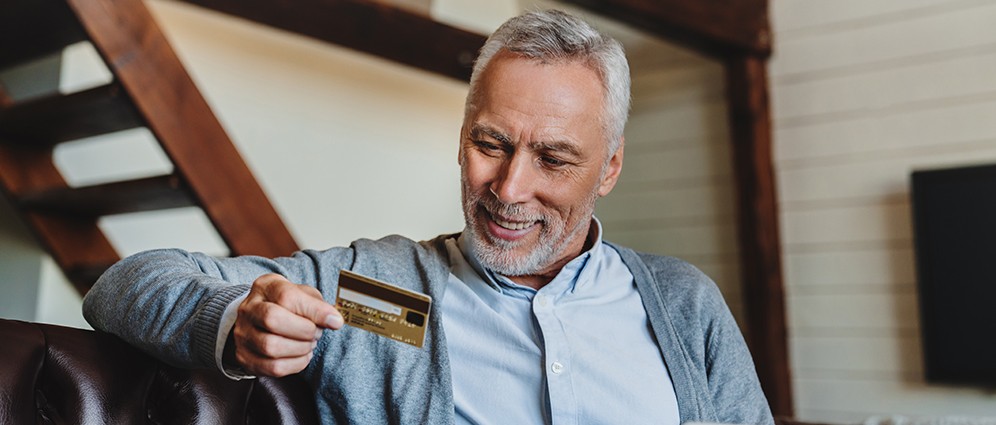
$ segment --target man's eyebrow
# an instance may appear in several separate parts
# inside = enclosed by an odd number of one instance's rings
[[[480,124],[476,124],[472,126],[470,133],[472,137],[479,138],[483,134],[488,136],[504,144],[511,145],[512,143],[510,137],[499,131],[498,130],[488,126]]]
[[[580,149],[573,143],[566,141],[536,141],[528,143],[531,150],[538,151],[545,151],[562,152],[575,157],[581,157],[582,155]]]

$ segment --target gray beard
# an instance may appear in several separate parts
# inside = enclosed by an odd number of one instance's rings
[[[486,235],[482,235],[473,225],[468,228],[471,243],[478,260],[482,266],[496,273],[506,276],[516,276],[538,274],[550,261],[559,247],[545,242],[545,238],[541,238],[538,246],[523,256],[516,257],[513,251],[516,244],[501,239],[491,240]]]
[[[502,203],[496,199],[469,193],[463,189],[463,204],[466,226],[465,232],[468,236],[478,261],[484,267],[503,276],[519,276],[539,274],[558,260],[569,243],[581,233],[587,231],[590,218],[579,221],[572,229],[566,229],[564,224],[554,219],[525,212],[520,205]],[[537,220],[541,226],[537,246],[523,256],[515,256],[514,249],[522,243],[508,241],[497,238],[491,238],[479,230],[477,212],[480,206],[490,213],[497,213],[502,216],[520,218],[527,217],[532,220]],[[593,192],[586,202],[589,211],[593,211],[597,194]]]

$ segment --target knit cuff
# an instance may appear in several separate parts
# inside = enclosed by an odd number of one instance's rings
[[[225,349],[229,335],[232,331],[238,314],[238,308],[248,295],[248,292],[234,299],[226,308],[221,318],[216,340],[215,355],[215,366],[227,377],[233,380],[252,379],[256,376],[248,374],[236,365],[225,364],[223,360]]]
[[[218,339],[222,325],[222,318],[229,305],[247,294],[251,287],[250,285],[233,285],[225,288],[214,294],[200,310],[199,314],[195,317],[193,347],[199,365],[210,368],[217,367],[216,354]],[[222,347],[225,342],[221,340]],[[227,337],[227,330],[224,335]]]

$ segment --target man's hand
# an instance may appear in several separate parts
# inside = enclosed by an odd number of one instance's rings
[[[325,301],[319,291],[313,287],[291,283],[281,275],[267,274],[256,279],[248,296],[239,306],[235,324],[228,342],[234,349],[234,360],[249,374],[281,377],[296,373],[304,369],[313,357],[313,351],[324,329],[340,329],[343,325],[343,318],[336,308]]]

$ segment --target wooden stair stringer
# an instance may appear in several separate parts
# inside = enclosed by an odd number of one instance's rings
[[[189,186],[194,196],[235,256],[250,254],[271,257],[287,255],[299,248],[208,105],[196,87],[145,6],[140,0],[65,0],[78,18],[93,45],[146,121],[148,127],[175,165],[176,171]]]
[[[251,254],[272,257],[288,255],[299,248],[141,0],[11,0],[0,4],[0,35],[41,34],[35,38],[13,42],[6,36],[0,43],[0,69],[51,55],[69,44],[88,39],[114,77],[110,84],[69,94],[54,94],[22,100],[11,98],[0,83],[0,190],[8,197],[35,235],[80,294],[85,294],[103,271],[121,258],[97,224],[101,216],[191,206],[201,207],[233,255]],[[175,166],[172,174],[80,187],[70,187],[53,162],[52,152],[58,143],[117,132],[136,127],[147,127]]]

